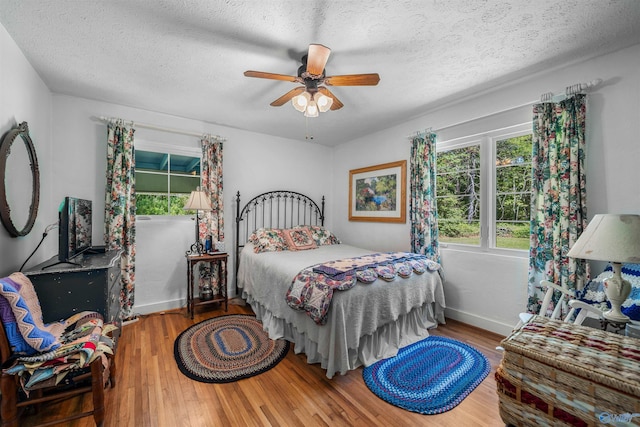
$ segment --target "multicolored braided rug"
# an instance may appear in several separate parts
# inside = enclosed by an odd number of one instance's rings
[[[178,366],[182,373],[193,380],[210,383],[222,383],[231,382],[257,375],[275,367],[286,355],[289,348],[289,342],[281,339],[275,341],[270,339],[267,333],[263,329],[262,325],[254,316],[234,314],[208,319],[190,327],[177,337],[174,344],[174,355]]]
[[[476,349],[459,341],[439,336],[430,336],[424,340],[400,349],[395,357],[379,361],[363,369],[363,378],[368,388],[380,398],[394,405],[407,410],[424,414],[436,414],[448,411],[458,405],[488,374],[491,368],[488,359]]]

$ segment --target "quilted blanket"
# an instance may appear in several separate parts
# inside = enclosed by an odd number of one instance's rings
[[[28,356],[21,356],[15,359],[10,367],[4,368],[3,372],[11,375],[18,374],[23,388],[26,394],[31,390],[60,383],[66,377],[86,367],[97,358],[101,358],[103,363],[107,368],[106,354],[113,354],[114,343],[109,335],[118,328],[110,323],[104,323],[102,317],[99,313],[86,311],[75,314],[64,322],[68,327],[57,340],[58,346],[53,350]]]
[[[402,252],[391,252],[387,253],[376,253],[353,258],[349,258],[317,264],[306,268],[296,275],[286,294],[287,305],[296,310],[305,311],[318,325],[325,325],[334,291],[351,289],[359,281],[365,284],[371,283],[379,279],[389,282],[395,281],[396,277],[407,278],[414,274],[421,274],[428,270],[437,272],[441,268],[439,264],[428,259],[424,255]]]

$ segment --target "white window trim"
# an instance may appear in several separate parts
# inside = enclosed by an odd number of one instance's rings
[[[450,248],[462,251],[490,253],[511,256],[519,258],[527,258],[529,253],[527,250],[502,248],[495,247],[495,232],[491,232],[495,223],[495,194],[496,170],[495,166],[496,156],[496,146],[495,141],[532,133],[532,122],[528,122],[480,133],[470,135],[436,143],[436,153],[479,144],[481,160],[480,171],[480,198],[481,202],[480,215],[480,246],[456,243],[440,243],[441,248]]]

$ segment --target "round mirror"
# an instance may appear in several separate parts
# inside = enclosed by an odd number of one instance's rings
[[[4,226],[12,237],[27,235],[32,229],[36,219],[39,202],[39,172],[36,154],[32,141],[29,135],[27,121],[7,133],[0,146],[0,218]],[[26,191],[30,186],[31,192]]]

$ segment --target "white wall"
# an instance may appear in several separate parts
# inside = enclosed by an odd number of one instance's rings
[[[43,208],[50,203],[50,193],[53,186],[51,180],[51,93],[31,66],[2,25],[0,25],[0,137],[4,137],[7,132],[23,121],[28,123],[30,135],[34,145],[40,173],[40,195],[39,212],[31,232],[25,236],[12,238],[4,228],[0,225],[0,278],[17,270],[37,246],[47,225],[54,221],[42,214]],[[31,196],[31,182],[16,182],[6,192],[24,193],[26,198]],[[47,258],[47,252],[41,249],[33,256],[32,260],[39,262]],[[20,228],[26,223],[26,217],[14,219],[14,224]],[[21,144],[21,138],[13,144]],[[12,161],[10,155],[8,162]]]
[[[275,189],[288,189],[308,194],[318,201],[324,194],[329,201],[332,182],[330,171],[332,149],[315,144],[273,137],[128,107],[63,95],[53,95],[54,180],[53,201],[48,211],[57,213],[57,204],[67,195],[91,199],[94,207],[93,241],[95,245],[103,243],[105,170],[107,125],[96,118],[101,116],[116,117],[131,121],[199,133],[209,133],[226,138],[223,154],[225,242],[229,258],[229,283],[230,295],[234,292],[234,262],[233,245],[235,237],[235,195],[239,190],[245,202],[262,192]],[[194,240],[194,222],[188,219],[154,219],[137,221],[136,234],[136,284],[134,312],[142,314],[184,306],[186,302],[186,262],[183,256]],[[176,145],[200,149],[199,138],[137,127],[134,140]]]
[[[348,221],[348,175],[350,169],[409,158],[410,146],[407,136],[430,127],[437,129],[498,112],[536,100],[545,92],[561,93],[568,85],[600,78],[604,81],[589,97],[587,139],[588,213],[590,217],[599,213],[640,213],[640,192],[637,187],[640,177],[640,142],[640,44],[614,53],[535,75],[485,92],[434,111],[390,129],[352,141],[336,148],[334,152],[334,231],[347,242],[377,250],[409,249],[409,224],[358,223]],[[461,251],[450,248],[442,248],[442,261],[446,274],[445,292],[447,303],[447,316],[467,322],[506,335],[517,320],[517,314],[525,308],[528,260],[524,258]]]

